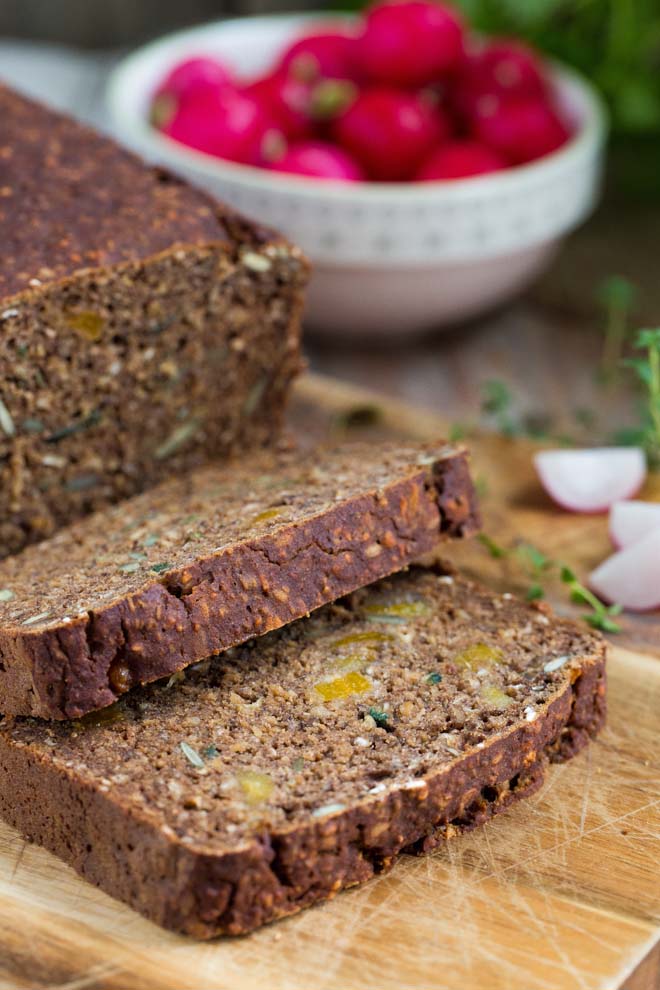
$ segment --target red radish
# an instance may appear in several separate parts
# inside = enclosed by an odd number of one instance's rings
[[[503,102],[531,99],[545,99],[546,85],[541,60],[531,48],[519,41],[504,39],[495,39],[467,53],[454,84],[452,102],[465,117],[472,118],[478,103],[483,97],[494,96]]]
[[[644,538],[654,530],[660,528],[660,503],[631,500],[614,503],[611,509],[609,523],[610,535],[615,546],[619,548],[625,548]]]
[[[156,98],[166,95],[174,99],[177,106],[182,102],[188,101],[215,92],[222,87],[234,83],[228,69],[215,59],[204,56],[190,58],[176,65],[165,78],[157,91]]]
[[[502,155],[513,164],[523,164],[548,154],[562,146],[570,135],[569,130],[554,109],[546,102],[536,99],[505,103],[493,95],[479,100],[473,125],[475,136]]]
[[[284,143],[284,137],[254,98],[227,88],[208,98],[180,107],[170,122],[163,128],[163,132],[176,141],[218,157],[246,164],[261,164],[273,154],[273,146],[281,147]]]
[[[385,0],[374,5],[367,12],[363,34],[358,38],[357,49],[360,67],[371,81],[387,85],[406,87],[420,87],[435,82],[455,69],[463,54],[463,28],[460,18],[454,10],[433,0]]]
[[[419,181],[450,180],[490,173],[506,167],[506,161],[493,150],[478,142],[465,139],[448,142],[434,151],[424,163],[415,177]]]
[[[536,52],[521,41],[509,39],[492,39],[470,58],[472,75],[479,79],[482,89],[496,94],[503,98],[516,99],[543,96],[545,91],[545,80],[541,61]]]
[[[355,38],[347,32],[329,31],[309,34],[295,41],[285,52],[280,61],[278,69],[303,81],[312,82],[322,77],[356,80],[355,45]]]
[[[293,140],[312,137],[317,133],[321,122],[328,121],[341,112],[354,100],[357,90],[355,84],[348,80],[324,78],[314,83],[304,82],[292,76],[278,72],[269,76],[263,77],[244,87],[241,91],[255,99],[277,124],[287,138]]]
[[[660,607],[660,529],[656,529],[628,547],[614,554],[592,572],[588,579],[590,587],[607,602],[615,602],[632,611],[646,611]]]
[[[365,177],[359,165],[342,149],[329,143],[318,141],[306,141],[290,145],[286,153],[272,164],[271,168],[278,171],[324,179],[331,179],[339,181],[362,181]]]
[[[310,114],[311,108],[312,88],[309,84],[291,76],[277,72],[260,78],[245,86],[241,91],[256,100],[261,106],[277,123],[287,138],[294,139],[313,135],[314,127]]]
[[[603,512],[616,502],[634,495],[643,484],[646,474],[646,464],[644,452],[640,448],[626,447],[575,450],[563,449],[542,452],[535,455],[534,463],[541,482],[546,491],[557,504],[570,511],[586,513]]]
[[[345,112],[334,122],[333,135],[339,144],[355,157],[371,178],[383,181],[399,181],[412,177],[433,148],[449,135],[449,124],[441,109],[432,107],[418,96],[383,87],[363,90]]]

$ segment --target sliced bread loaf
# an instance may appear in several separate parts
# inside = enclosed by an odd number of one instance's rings
[[[0,727],[0,814],[27,837],[57,853],[89,880],[163,926],[199,937],[242,933],[329,897],[386,869],[402,851],[421,851],[480,823],[540,787],[548,762],[571,757],[602,727],[605,710],[605,646],[599,637],[583,628],[450,575],[415,569],[363,590],[281,630],[150,687],[129,693],[110,709],[70,724],[6,718]]]
[[[434,548],[442,537],[460,537],[476,528],[476,504],[464,449],[441,444],[409,446],[349,444],[335,450],[303,457],[294,450],[198,471],[83,520],[42,543],[0,563],[0,712],[57,718],[74,717],[110,704],[130,687],[174,673],[193,662],[278,627],[369,582],[387,575]]]
[[[163,170],[150,168],[109,139],[0,85],[0,225],[3,235],[3,259],[0,268],[0,557],[16,552],[76,518],[210,459],[271,443],[281,424],[289,383],[300,367],[299,317],[308,267],[300,252],[278,235],[249,223],[224,206]]]

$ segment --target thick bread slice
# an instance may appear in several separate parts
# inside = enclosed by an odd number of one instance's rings
[[[0,712],[58,718],[75,717],[111,704],[130,687],[176,672],[191,663],[280,626],[401,567],[435,547],[442,537],[460,537],[476,528],[476,503],[464,449],[440,444],[430,445],[353,444],[303,457],[294,450],[200,470],[80,522],[43,543],[0,563]]]
[[[241,933],[325,899],[386,869],[402,851],[420,851],[480,823],[540,786],[548,762],[570,758],[600,729],[605,717],[605,645],[599,637],[571,622],[554,620],[543,610],[489,592],[457,577],[416,569],[381,582],[286,628],[158,684],[126,695],[113,708],[77,723],[46,723],[29,719],[6,719],[0,730],[0,814],[26,836],[60,855],[86,878],[163,926],[199,937]]]
[[[300,321],[308,265],[298,249],[162,169],[150,167],[106,137],[0,84],[0,228],[4,237],[0,273],[0,557],[18,552],[84,515],[215,459],[271,445],[280,432],[291,381],[301,368]]]

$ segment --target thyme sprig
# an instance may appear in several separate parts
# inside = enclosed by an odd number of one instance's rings
[[[586,606],[592,610],[581,617],[593,627],[605,632],[616,633],[621,632],[621,626],[611,618],[620,614],[622,610],[622,606],[618,604],[607,606],[579,581],[571,569],[562,564],[560,574],[560,579],[568,587],[571,599],[574,603]]]
[[[601,358],[600,377],[604,383],[611,384],[618,382],[623,355],[623,349],[630,330],[630,313],[636,299],[636,290],[634,285],[623,276],[613,275],[603,281],[598,290],[598,300],[605,310],[605,324],[603,349]]]
[[[650,466],[657,468],[660,464],[660,327],[640,329],[636,335],[635,348],[646,353],[642,356],[629,359],[624,363],[634,370],[645,391],[645,404],[642,415],[642,426],[636,431],[627,431],[628,442],[636,442],[645,449]]]
[[[532,580],[527,590],[526,597],[531,602],[545,597],[543,581],[554,573],[559,575],[560,580],[567,588],[571,601],[587,607],[590,611],[583,613],[582,618],[592,627],[608,633],[619,633],[622,627],[613,619],[623,611],[620,604],[606,605],[583,584],[579,581],[572,569],[561,562],[549,557],[531,543],[521,543],[511,548],[504,547],[485,534],[480,534],[479,539],[493,558],[499,559],[515,557]]]

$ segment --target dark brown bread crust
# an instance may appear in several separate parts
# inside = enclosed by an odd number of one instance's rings
[[[250,837],[237,840],[234,848],[213,848],[213,842],[179,825],[177,832],[162,823],[161,812],[142,799],[125,802],[110,780],[94,778],[104,767],[75,732],[68,745],[69,726],[57,725],[50,740],[40,737],[41,726],[8,720],[0,735],[0,814],[27,837],[57,853],[88,879],[161,925],[200,938],[243,933],[336,894],[339,890],[365,881],[389,867],[402,852],[426,852],[439,842],[473,828],[541,786],[548,763],[571,758],[601,729],[605,718],[605,647],[602,641],[569,623],[550,624],[529,634],[529,646],[544,651],[543,635],[574,644],[570,665],[552,674],[547,696],[531,719],[527,709],[510,724],[486,734],[483,741],[425,768],[422,777],[396,783],[386,778],[368,796],[345,805],[329,806],[321,817],[308,816],[292,825],[264,827]],[[465,617],[460,620],[469,640],[471,625],[480,628],[479,608],[491,609],[484,589],[457,581],[457,595],[477,596],[477,612],[470,614],[471,599],[465,600]],[[520,620],[524,614],[522,605],[509,607],[493,596],[503,622]],[[117,757],[121,758],[123,731],[117,726]],[[186,694],[179,702],[166,691],[174,706],[188,707]],[[168,754],[161,769],[150,772],[167,774]],[[305,754],[306,742],[302,737],[297,752]],[[535,624],[532,609],[525,614]]]
[[[84,125],[27,98],[0,84],[0,227],[7,236],[0,275],[0,299],[10,306],[17,294],[70,277],[82,269],[103,268],[144,260],[171,248],[174,244],[199,246],[221,242],[230,254],[237,243],[260,244],[274,236],[222,207],[209,196],[160,168],[147,168],[138,157]]]
[[[465,450],[449,446],[349,445],[312,458],[297,481],[290,476],[292,463],[302,469],[295,451],[276,459],[259,458],[248,471],[239,466],[205,470],[183,482],[169,483],[107,513],[98,514],[0,566],[0,588],[13,598],[0,607],[0,706],[5,713],[60,719],[77,717],[111,704],[133,685],[148,683],[213,654],[279,627],[366,584],[390,574],[436,547],[439,538],[468,536],[478,525],[476,500]],[[270,500],[253,510],[258,522],[246,525],[226,544],[226,529],[212,530],[201,543],[166,549],[145,545],[146,527],[140,528],[141,542],[132,543],[122,534],[119,552],[108,545],[108,534],[133,518],[149,518],[151,532],[173,527],[191,511],[185,490],[216,492],[229,477],[239,488],[239,499],[209,494],[201,512],[237,515],[262,476],[267,478]],[[262,505],[279,505],[289,500],[291,521],[278,521],[277,508],[261,514],[276,518],[258,521]],[[163,504],[176,507],[178,518],[161,520],[156,512]],[[113,592],[111,600],[94,607],[94,597],[99,588]],[[338,477],[349,470],[353,479],[342,495]],[[37,578],[56,599],[39,597]],[[111,557],[104,571],[94,558]]]
[[[275,233],[256,226],[163,169],[152,169],[109,139],[0,85],[0,227],[5,245],[0,275],[0,559],[48,536],[75,519],[213,459],[271,444],[280,431],[290,383],[301,367],[300,318],[308,267],[300,252]]]

